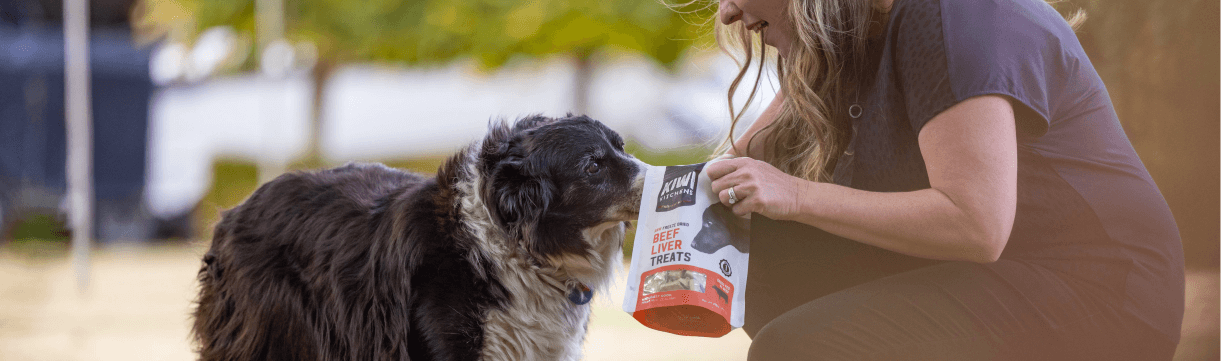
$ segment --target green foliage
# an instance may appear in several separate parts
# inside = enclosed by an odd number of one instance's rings
[[[448,155],[435,155],[431,156],[424,156],[409,158],[387,160],[383,162],[387,166],[408,171],[429,175],[435,175],[439,169],[449,157]]]
[[[625,151],[643,162],[648,164],[661,166],[680,165],[699,163],[709,161],[714,149],[697,146],[685,147],[675,149],[659,150],[653,150],[642,146],[634,142],[630,142],[625,145]]]
[[[412,65],[435,65],[461,58],[472,58],[488,69],[494,69],[517,57],[542,57],[559,54],[571,54],[582,57],[603,49],[617,49],[642,53],[671,68],[685,50],[710,33],[710,26],[695,25],[712,17],[713,3],[708,1],[675,11],[656,0],[619,0],[611,1],[555,0],[514,1],[502,0],[299,0],[285,2],[285,36],[291,40],[311,42],[317,46],[320,59],[340,63],[350,61],[396,62]],[[190,38],[211,27],[227,25],[246,38],[255,38],[255,0],[148,0],[152,6],[181,7],[192,18],[186,37]],[[182,18],[145,19],[154,23],[181,22]],[[166,11],[150,11],[149,14],[162,14]]]
[[[70,232],[66,229],[66,225],[63,220],[49,214],[35,213],[16,221],[11,230],[11,239],[18,241],[33,241],[37,240],[50,241],[57,241],[64,242],[69,240]]]
[[[196,236],[201,239],[210,239],[213,227],[220,219],[221,213],[238,205],[253,193],[259,185],[257,168],[254,164],[242,161],[219,160],[213,163],[212,172],[213,176],[210,190],[202,199],[199,206],[194,213],[195,219],[193,229],[201,230],[202,234]]]
[[[11,255],[16,257],[5,259],[5,261],[17,261],[27,266],[38,265],[43,265],[52,260],[66,258],[69,254],[70,242],[65,239],[53,239],[29,238],[27,239],[16,239],[6,243],[0,243],[0,253]]]
[[[20,218],[10,221],[5,230],[0,227],[0,253],[6,253],[17,256],[14,260],[25,262],[42,263],[49,259],[60,258],[68,254],[71,233],[67,228],[64,217],[43,213],[34,212],[26,214]]]

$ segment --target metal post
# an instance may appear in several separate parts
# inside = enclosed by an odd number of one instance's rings
[[[72,230],[72,261],[79,291],[83,293],[87,289],[89,278],[89,260],[93,227],[92,150],[92,131],[89,54],[89,0],[66,0],[63,5],[64,16],[65,56],[65,102],[66,108],[68,197],[70,206],[69,214]]]

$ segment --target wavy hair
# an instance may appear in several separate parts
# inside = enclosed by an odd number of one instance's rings
[[[767,59],[774,59],[778,78],[784,98],[775,120],[748,140],[747,149],[756,140],[765,142],[762,159],[788,174],[812,181],[830,181],[832,163],[844,149],[850,134],[846,116],[848,97],[856,91],[852,87],[862,74],[860,67],[866,64],[867,41],[871,30],[883,26],[887,14],[872,8],[872,0],[792,0],[786,15],[794,26],[795,36],[787,56],[770,56],[766,46],[760,40],[766,27],[756,36],[740,21],[727,26],[716,22],[717,41],[721,49],[737,60],[740,70],[728,89],[728,104],[731,117],[730,132],[714,153],[721,154],[733,149],[736,154],[740,154],[734,142],[734,130],[756,95]],[[734,96],[757,57],[759,63],[755,81],[747,99],[740,109],[735,109]],[[1078,10],[1067,19],[1074,30],[1085,20],[1084,11]],[[735,55],[735,51],[744,55],[744,60]],[[1063,0],[1047,0],[1054,4]]]

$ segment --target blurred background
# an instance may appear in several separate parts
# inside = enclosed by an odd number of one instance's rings
[[[66,120],[64,0],[0,0],[0,360],[193,360],[188,332],[196,274],[219,211],[235,206],[260,184],[286,171],[333,166],[352,161],[373,161],[431,174],[445,157],[482,135],[489,120],[583,112],[608,124],[627,138],[629,151],[648,163],[663,165],[700,162],[729,129],[725,92],[738,67],[717,49],[711,35],[714,1],[672,10],[655,0],[87,0],[90,87],[93,206],[89,253],[72,255],[68,170],[71,121]],[[1055,4],[1063,13],[1083,8],[1090,17],[1077,34],[1107,85],[1128,136],[1169,202],[1181,230],[1188,263],[1187,315],[1176,360],[1218,360],[1219,192],[1221,121],[1218,0],[1072,0]],[[595,301],[595,314],[585,349],[588,360],[742,360],[750,342],[740,330],[720,339],[684,338],[647,329],[619,310],[622,281]],[[767,75],[749,120],[775,93],[774,76]]]

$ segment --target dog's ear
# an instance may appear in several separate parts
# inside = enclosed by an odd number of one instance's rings
[[[514,157],[501,162],[495,170],[491,187],[491,196],[495,203],[494,211],[499,222],[515,239],[536,239],[539,235],[538,228],[555,195],[554,185],[544,177],[534,175],[529,164],[520,158]]]
[[[521,118],[514,122],[513,128],[515,132],[521,132],[536,128],[543,125],[555,122],[556,119],[544,116],[540,114],[536,114]]]

